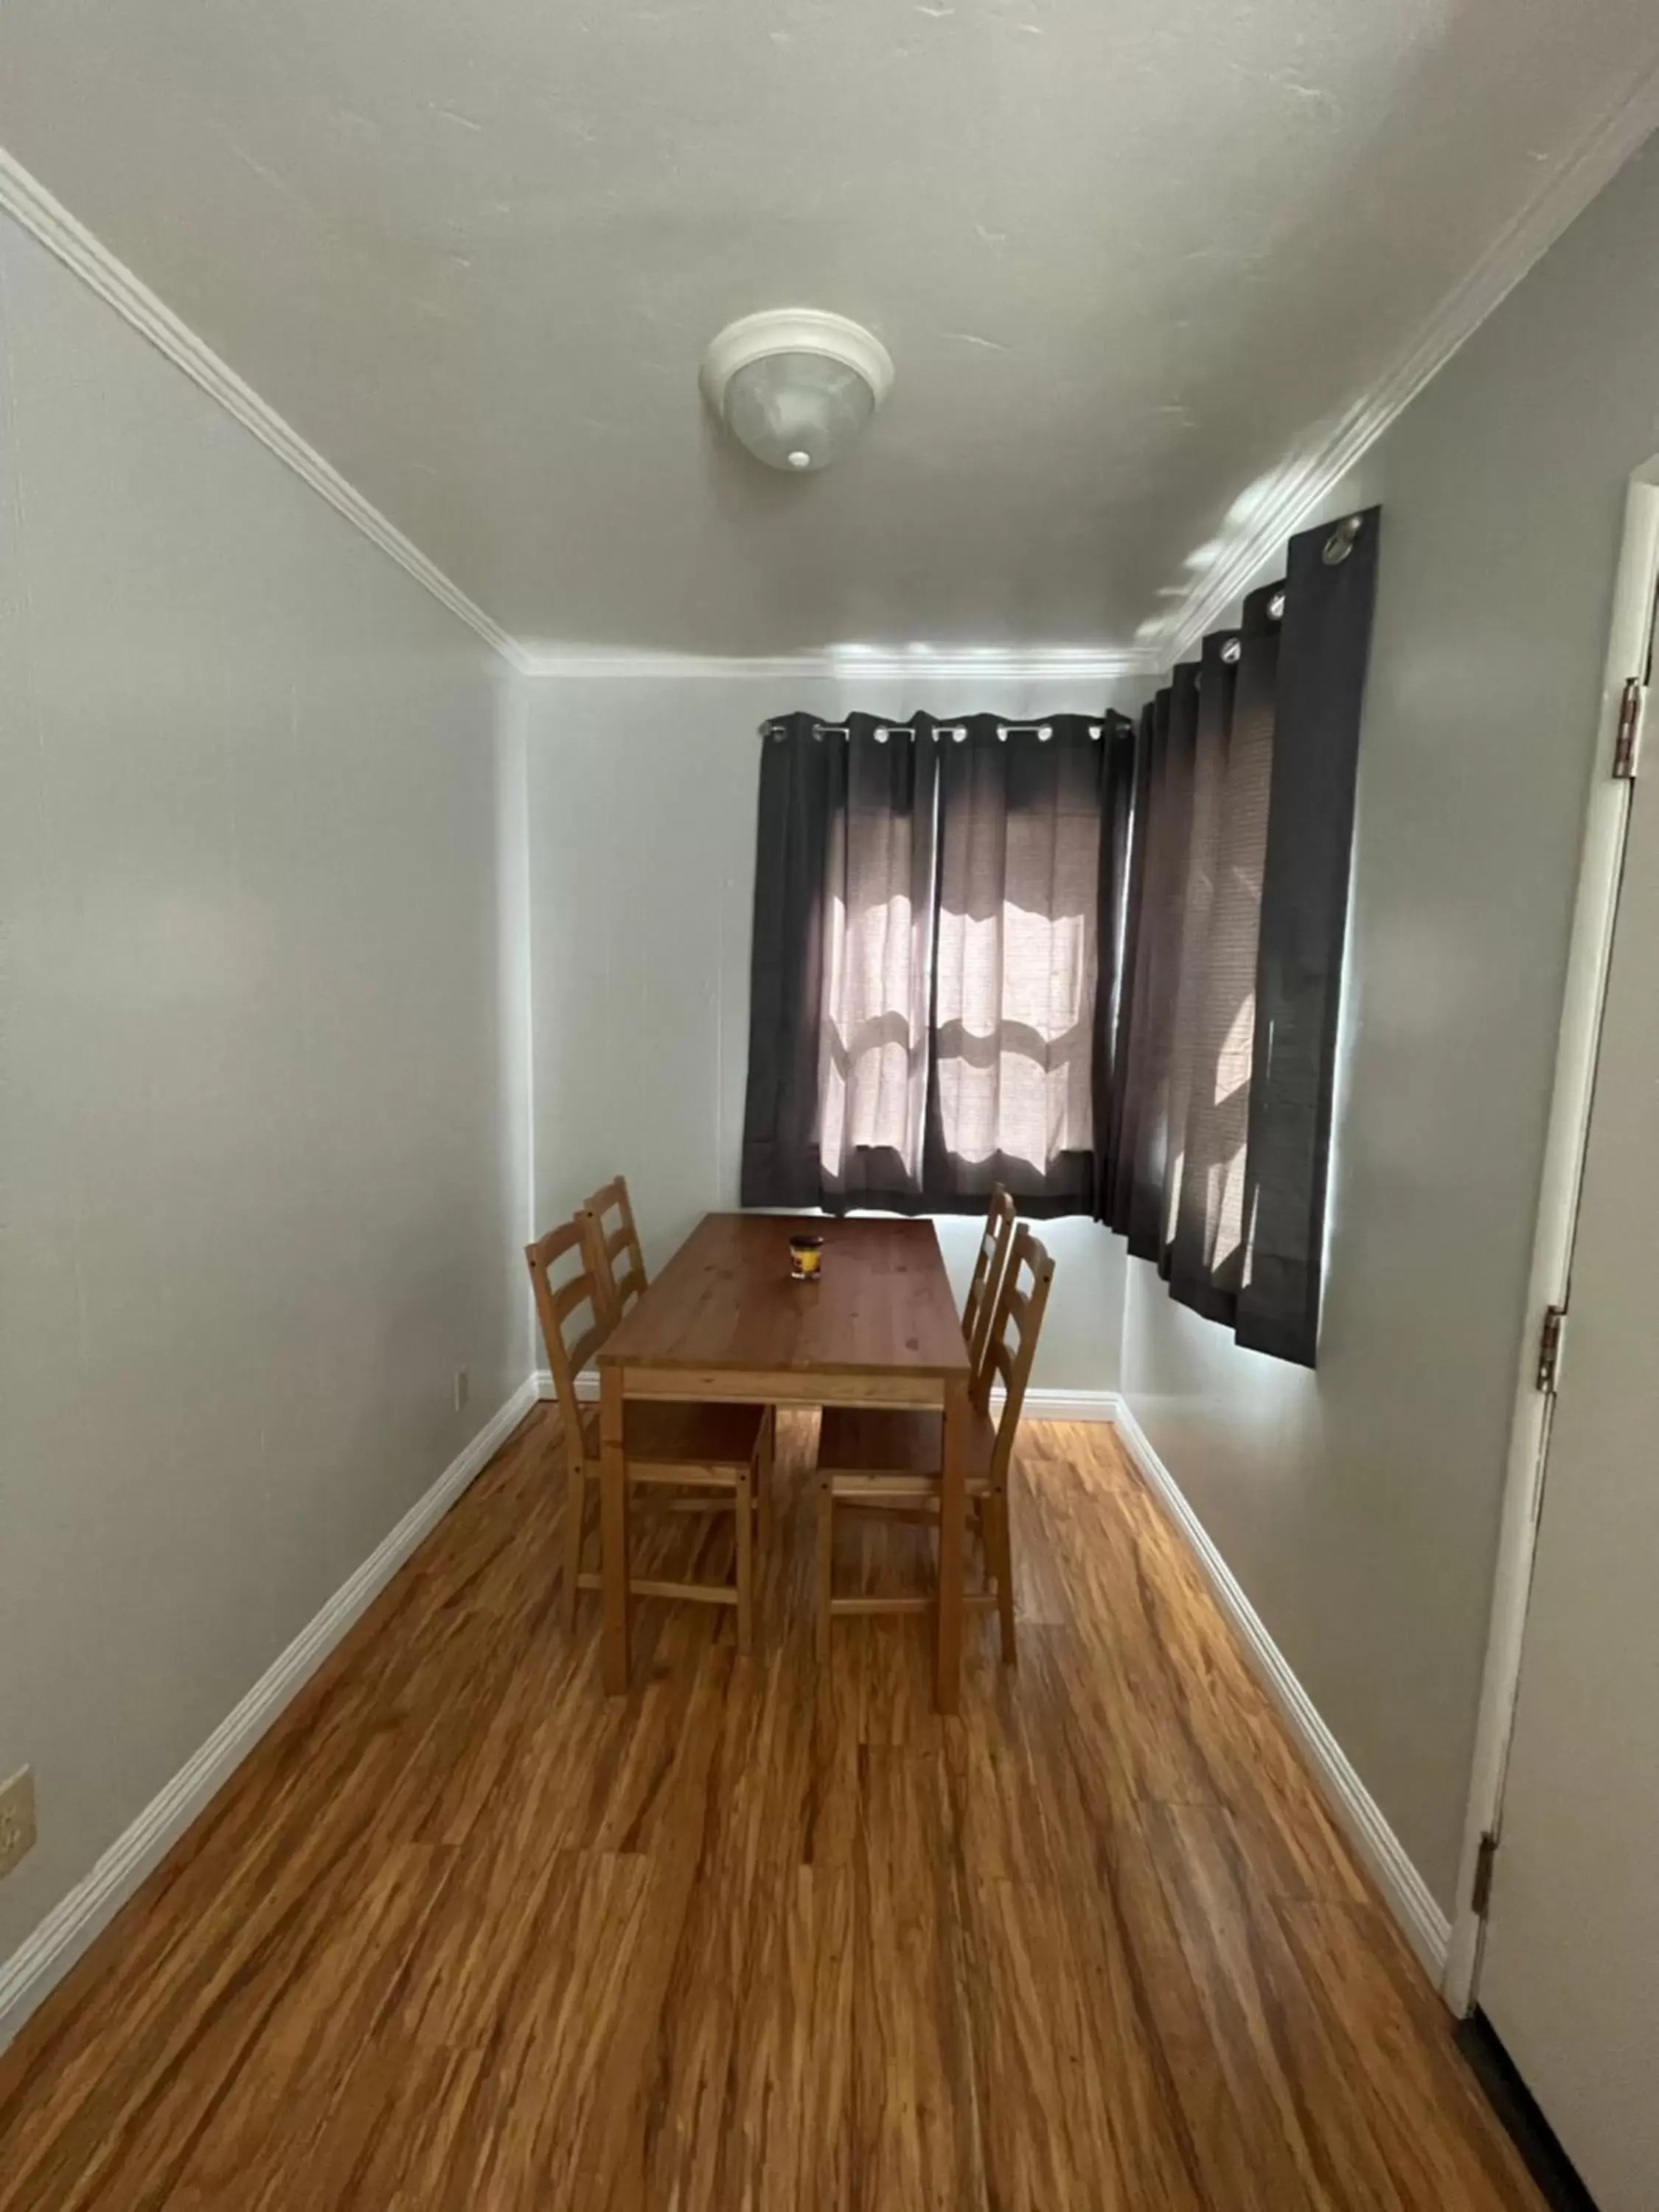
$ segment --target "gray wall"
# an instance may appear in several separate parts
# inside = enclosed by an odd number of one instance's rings
[[[907,682],[847,675],[801,679],[748,673],[688,678],[547,678],[532,684],[530,771],[534,995],[535,1174],[538,1221],[546,1227],[618,1169],[628,1173],[651,1264],[662,1261],[705,1209],[736,1206],[746,1066],[750,926],[761,720],[798,707],[823,713],[951,714],[976,706],[1015,715],[1102,709],[1109,687],[1073,680]],[[1081,1391],[1116,1388],[1125,1266],[1121,1244],[1097,1225],[1073,1219],[1044,1227],[1058,1266],[1035,1379],[1038,1386]],[[963,1289],[971,1266],[975,1224],[957,1218],[939,1223],[947,1261]],[[1120,687],[1135,704],[1146,684]]]
[[[0,1776],[29,1761],[38,1783],[40,1846],[0,1887],[0,1960],[62,1899],[510,1394],[531,1366],[520,1245],[527,1201],[521,760],[501,662],[31,239],[0,222]],[[471,1405],[454,1413],[453,1370],[471,1367]]]
[[[1328,506],[1332,515],[1375,499],[1384,502],[1381,585],[1364,734],[1326,1306],[1318,1372],[1306,1375],[1237,1349],[1228,1336],[1171,1304],[1150,1268],[1130,1267],[1123,1384],[1139,1419],[1440,1902],[1450,1910],[1471,1759],[1565,952],[1626,479],[1659,449],[1659,150],[1630,166],[1401,419]]]

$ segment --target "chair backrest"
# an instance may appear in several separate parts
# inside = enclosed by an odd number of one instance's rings
[[[577,1212],[589,1241],[589,1266],[597,1277],[605,1308],[612,1323],[620,1320],[647,1288],[647,1277],[625,1177],[619,1176],[592,1194]]]
[[[993,1322],[1017,1223],[1015,1202],[1000,1182],[993,1187],[984,1225],[963,1312],[963,1324],[972,1365],[974,1401],[983,1409],[991,1387],[991,1370],[988,1358]]]
[[[604,1291],[592,1268],[580,1216],[558,1226],[525,1249],[568,1456],[580,1460],[585,1454],[576,1379],[599,1348],[610,1329]],[[580,1318],[582,1308],[588,1310],[585,1327]]]
[[[989,1380],[1001,1379],[1006,1394],[997,1425],[993,1457],[993,1478],[1006,1482],[1029,1377],[1036,1350],[1054,1271],[1054,1261],[1041,1243],[1024,1224],[1018,1230],[994,1316],[987,1363]]]

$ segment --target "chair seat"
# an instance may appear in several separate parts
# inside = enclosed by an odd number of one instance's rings
[[[861,1479],[848,1490],[874,1489],[871,1478],[897,1477],[895,1494],[926,1494],[939,1484],[942,1469],[942,1413],[927,1410],[886,1410],[827,1406],[823,1410],[817,1455],[818,1470],[833,1480],[842,1475]],[[971,1409],[965,1441],[965,1479],[969,1494],[982,1494],[989,1489],[996,1429],[987,1413]]]
[[[631,1401],[625,1403],[624,1450],[630,1469],[669,1468],[743,1469],[750,1467],[757,1447],[766,1409],[756,1405]],[[600,1460],[599,1407],[591,1404],[581,1410],[584,1456],[595,1464]]]

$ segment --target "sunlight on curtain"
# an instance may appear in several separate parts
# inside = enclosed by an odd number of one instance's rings
[[[1042,1173],[1061,1153],[1089,1154],[1093,1140],[1091,1069],[1098,938],[1097,908],[1101,836],[1098,750],[1087,739],[1078,744],[983,745],[973,758],[945,763],[935,1018],[939,1122],[946,1153],[968,1164],[1014,1160]]]
[[[939,1079],[941,1118],[946,1146],[952,1156],[976,1164],[1006,1155],[1042,1170],[1060,1152],[1086,1152],[1092,1145],[1091,1059],[1096,933],[1092,912],[1048,915],[1011,903],[994,918],[980,921],[945,909],[940,919]]]
[[[855,713],[837,725],[798,712],[763,726],[742,1188],[744,1204],[980,1212],[999,1182],[1032,1215],[1091,1214],[1097,1202],[1096,1124],[1107,1121],[1118,969],[1115,943],[1100,944],[1100,912],[1116,916],[1127,897],[1135,733],[1124,717],[1056,714],[1036,725],[979,713],[946,724],[921,714],[902,726]]]
[[[823,1048],[820,1056],[820,1143],[825,1173],[842,1177],[848,1152],[858,1147],[891,1149],[911,1173],[919,1170],[925,1091],[926,963],[921,929],[907,896],[897,895],[861,905],[836,896],[830,904]]]
[[[819,1057],[819,1141],[823,1175],[837,1185],[849,1182],[857,1157],[879,1161],[882,1175],[920,1182],[927,1090],[935,805],[931,744],[916,762],[914,741],[896,735],[878,746],[850,745],[848,804],[831,823],[826,857],[826,927]]]
[[[1261,585],[1245,599],[1240,628],[1205,637],[1199,660],[1179,663],[1139,726],[1130,891],[1116,957],[1124,981],[1112,1054],[1103,1212],[1137,1256],[1155,1263],[1178,1301],[1234,1329],[1241,1345],[1308,1365],[1316,1358],[1337,1033],[1363,690],[1376,572],[1376,509],[1299,534],[1290,544],[1285,579]]]

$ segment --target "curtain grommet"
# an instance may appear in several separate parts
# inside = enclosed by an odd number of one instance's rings
[[[1325,542],[1322,556],[1324,564],[1329,566],[1339,565],[1347,558],[1363,527],[1363,517],[1353,516],[1346,519],[1337,525]]]

